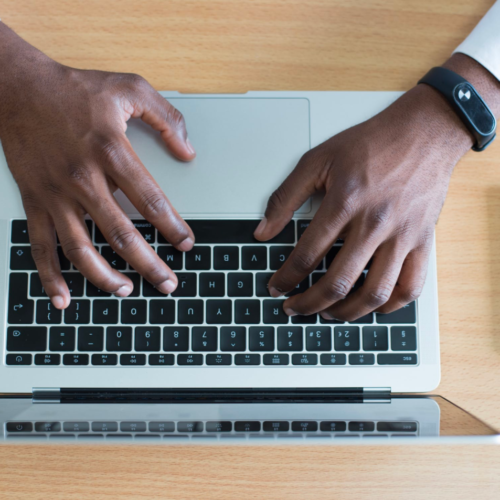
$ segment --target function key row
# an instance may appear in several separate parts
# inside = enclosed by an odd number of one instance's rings
[[[61,356],[63,365],[68,366],[88,366],[91,360],[93,366],[118,366],[118,360],[121,366],[145,366],[148,361],[150,366],[172,366],[176,364],[180,366],[233,366],[233,355],[229,354],[152,354],[148,356],[144,354],[95,354],[56,354],[35,354],[35,365],[50,366],[57,366],[61,364]],[[347,359],[345,354],[328,353],[319,355],[315,354],[266,354],[234,354],[234,366],[287,366],[291,364],[297,366],[316,366],[320,364],[324,366],[346,366],[348,358],[349,365],[361,366],[375,366],[375,354],[350,354]],[[417,354],[410,353],[408,354],[378,354],[377,359],[378,365],[417,365]],[[18,353],[6,355],[6,364],[13,366],[27,366],[32,364],[33,354]]]
[[[334,327],[332,343],[332,327],[307,327],[305,331],[305,343],[303,327],[296,326],[286,327],[250,327],[248,333],[245,327],[182,327],[164,327],[162,332],[160,327],[136,327],[134,332],[131,326],[108,327],[105,335],[103,327],[98,326],[78,327],[78,336],[75,327],[51,327],[49,337],[49,350],[71,352],[76,349],[82,352],[99,352],[105,349],[109,352],[151,351],[182,352],[182,351],[215,352],[219,350],[226,352],[243,352],[247,350],[257,352],[272,352],[276,350],[283,352],[301,352],[305,349],[310,352],[329,352],[333,350],[338,352],[361,351],[360,327]],[[21,352],[42,352],[47,350],[47,327],[9,327],[7,333],[7,350]],[[363,351],[389,351],[388,327],[363,327]],[[391,327],[391,351],[417,351],[416,327]]]

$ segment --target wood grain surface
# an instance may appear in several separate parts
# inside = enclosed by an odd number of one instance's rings
[[[76,67],[140,73],[158,89],[191,92],[244,92],[251,90],[407,90],[432,66],[443,62],[491,6],[494,0],[205,0],[79,0],[1,0],[0,17],[26,39],[58,61]],[[234,498],[249,499],[260,498],[427,498],[499,498],[500,451],[494,447],[424,447],[262,448],[56,447],[13,446],[0,448],[0,498]],[[500,140],[483,154],[469,153],[456,168],[437,230],[442,369],[440,393],[500,429]]]

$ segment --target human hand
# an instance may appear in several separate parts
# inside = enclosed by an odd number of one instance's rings
[[[264,218],[254,234],[257,239],[265,241],[278,234],[301,205],[315,192],[324,191],[325,195],[319,209],[290,256],[269,281],[269,292],[275,298],[292,290],[313,271],[338,238],[346,241],[324,276],[306,292],[289,297],[284,303],[284,311],[289,315],[308,315],[320,312],[326,320],[337,319],[351,321],[373,311],[389,313],[416,299],[420,295],[425,279],[428,259],[433,239],[434,228],[444,202],[452,170],[457,162],[472,146],[472,137],[444,99],[431,87],[419,85],[404,95],[388,108],[373,118],[333,137],[305,154],[291,174],[271,196]],[[354,285],[371,259],[372,261],[363,286],[353,290]]]
[[[141,235],[113,197],[113,192],[120,188],[143,216],[159,230],[178,250],[187,251],[193,247],[194,234],[171,205],[165,195],[134,152],[125,134],[129,117],[140,118],[160,134],[170,152],[180,160],[189,161],[196,155],[188,139],[183,116],[138,75],[78,70],[58,64],[29,45],[0,23],[0,60],[3,69],[0,78],[0,137],[9,167],[19,186],[27,218],[32,252],[44,289],[56,308],[66,308],[70,301],[69,290],[61,274],[56,248],[56,232],[66,256],[88,280],[100,289],[121,296],[128,296],[133,288],[131,280],[111,267],[93,246],[84,222],[84,214],[89,214],[114,250],[148,281],[166,295],[177,287],[177,277]]]

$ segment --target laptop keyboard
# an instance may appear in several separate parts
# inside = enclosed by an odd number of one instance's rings
[[[169,296],[160,293],[113,251],[92,221],[85,221],[96,247],[112,267],[126,274],[134,282],[134,290],[129,298],[117,298],[96,288],[77,271],[58,248],[62,272],[72,295],[71,305],[64,311],[55,309],[44,292],[31,254],[26,220],[14,220],[12,224],[5,364],[17,366],[166,366],[170,367],[195,366],[275,366],[344,366],[417,365],[417,348],[416,301],[391,314],[370,314],[350,323],[323,320],[319,315],[287,317],[282,308],[283,299],[270,298],[267,287],[268,280],[288,256],[311,220],[292,220],[275,239],[265,243],[258,242],[252,237],[259,220],[187,220],[196,235],[196,246],[185,255],[167,243],[151,224],[143,220],[133,221],[137,229],[178,276],[178,288]],[[316,270],[288,295],[302,293],[322,277],[343,244],[340,240],[331,249]],[[362,285],[366,271],[356,283],[354,290]]]

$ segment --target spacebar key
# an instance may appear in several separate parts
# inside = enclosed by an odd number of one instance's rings
[[[262,243],[254,238],[253,234],[261,219],[254,219],[252,220],[187,220],[187,222],[194,232],[197,244],[255,244]],[[273,243],[295,243],[295,225],[294,221],[290,221],[285,227],[281,233],[271,240],[265,242],[266,244]]]

